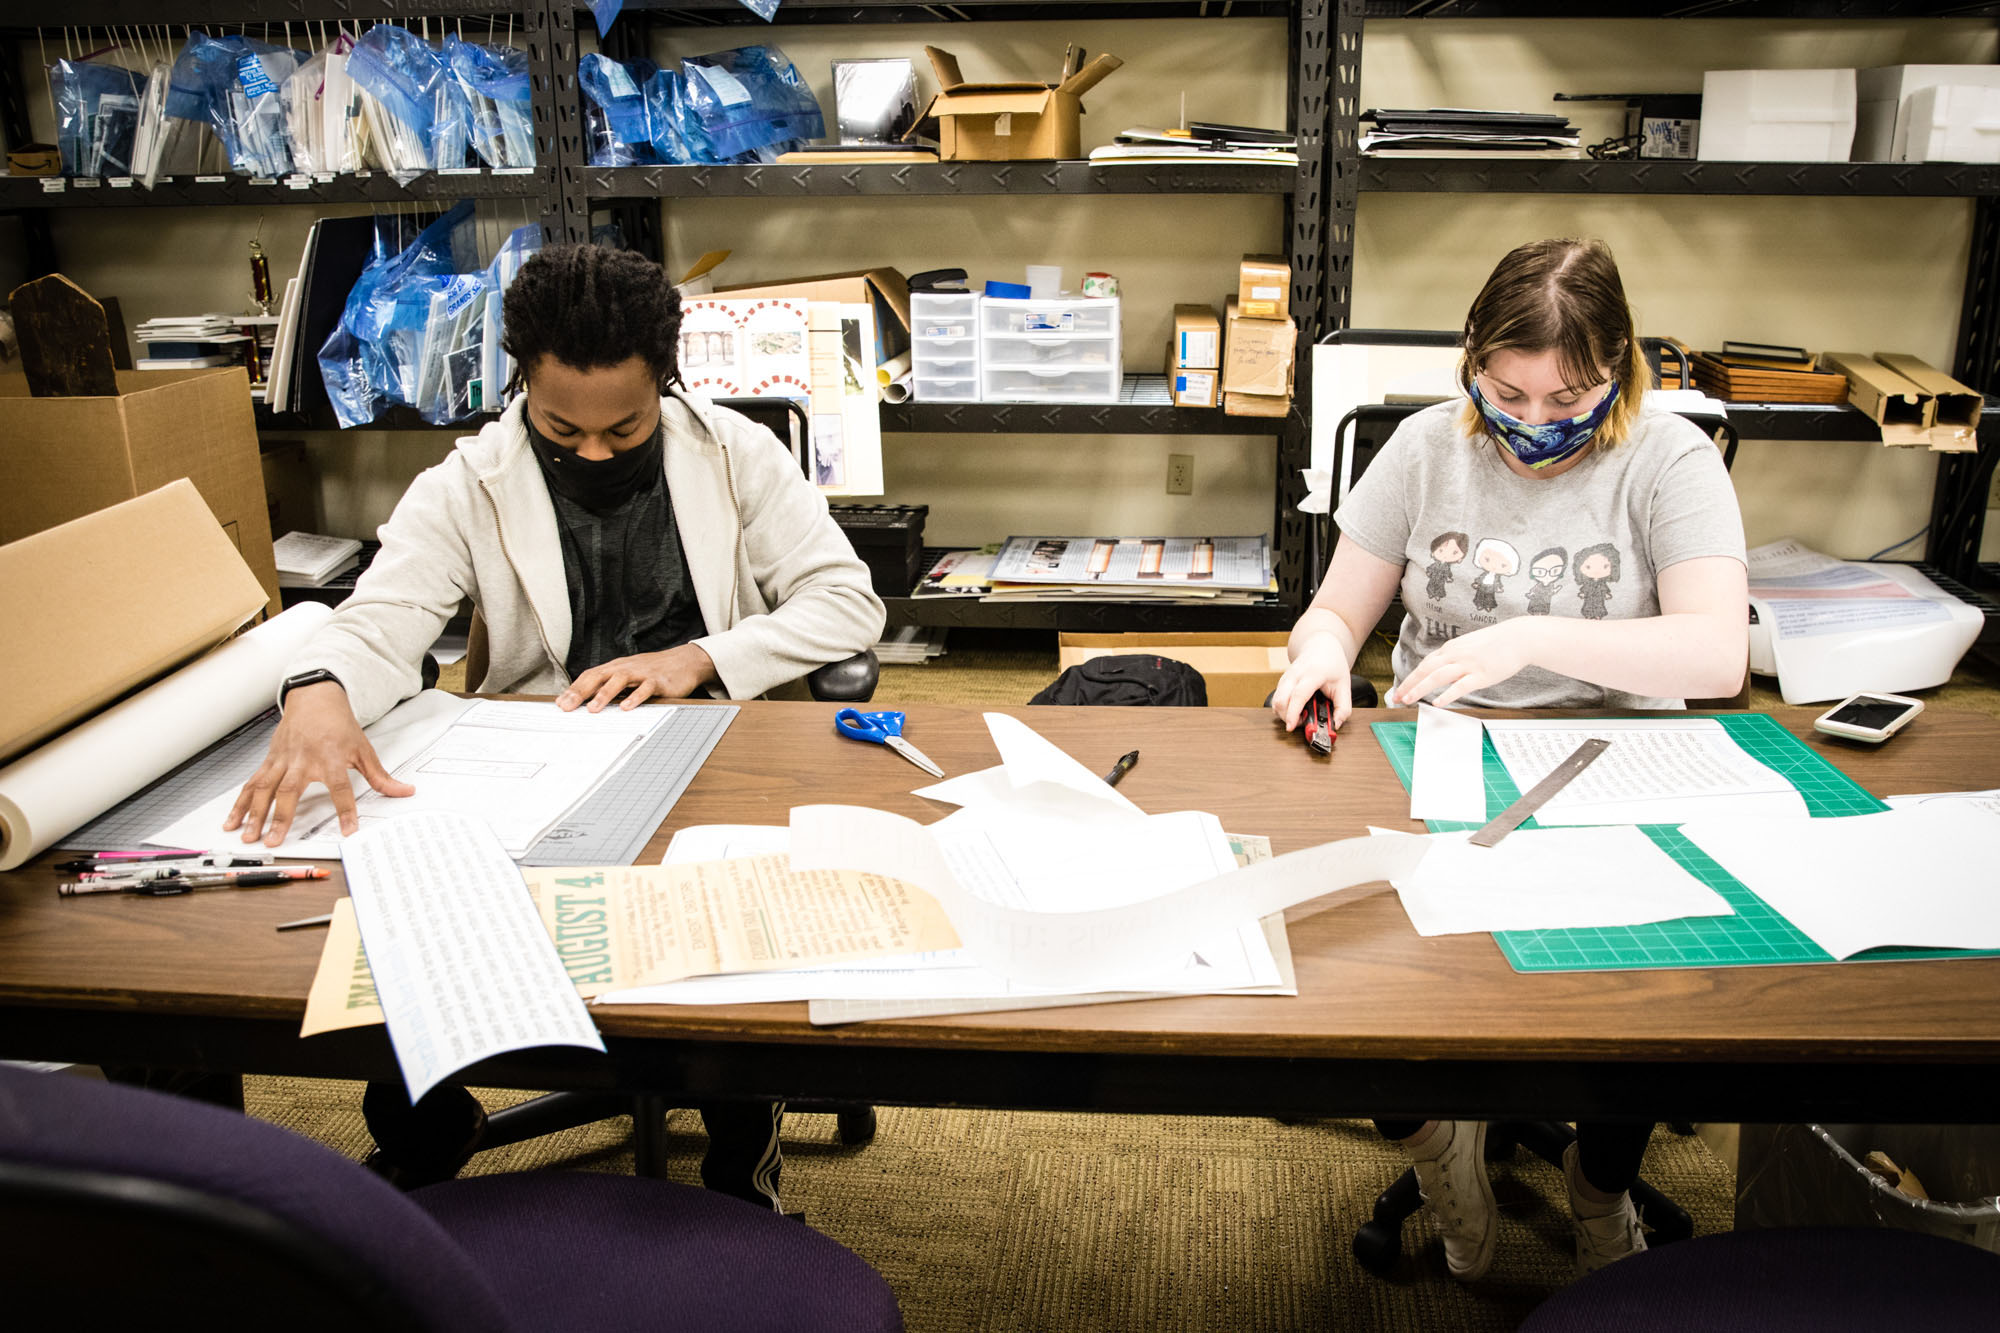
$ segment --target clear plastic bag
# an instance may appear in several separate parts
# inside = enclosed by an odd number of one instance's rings
[[[818,103],[791,61],[775,46],[750,46],[688,58],[682,62],[685,104],[720,160],[736,160],[769,148],[766,158],[797,144],[822,137],[826,125]]]
[[[590,165],[597,166],[654,165],[661,160],[653,150],[646,97],[642,89],[650,85],[658,69],[649,61],[621,62],[594,52],[578,59],[578,80],[586,98],[585,110]]]
[[[288,174],[293,168],[280,85],[295,72],[302,58],[298,52],[240,36],[211,37],[198,31],[191,33],[173,67],[165,107],[166,117],[205,122],[220,140],[233,170],[256,177]]]
[[[660,69],[647,83],[644,89],[649,137],[654,153],[661,162],[676,164],[715,163],[723,160],[708,141],[699,120],[692,115],[687,105],[684,77],[677,69]]]
[[[361,103],[369,137],[384,167],[393,172],[411,172],[462,164],[465,151],[464,126],[451,111],[451,98],[442,60],[420,37],[397,25],[379,24],[363,35],[347,58],[346,74],[369,98]]]
[[[487,167],[522,167],[536,164],[527,53],[518,48],[470,43],[450,33],[445,39],[442,58],[450,88],[462,110],[472,150]]]
[[[133,70],[61,59],[54,62],[51,79],[58,125],[58,146],[65,175],[88,177],[122,176],[131,174],[132,149],[137,132],[142,84]]]

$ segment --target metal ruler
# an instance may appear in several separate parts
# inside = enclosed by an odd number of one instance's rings
[[[671,715],[654,728],[637,752],[547,831],[519,862],[531,866],[600,866],[633,864],[741,709],[735,706],[675,706]]]
[[[1608,739],[1593,738],[1584,742],[1532,788],[1471,836],[1469,841],[1474,846],[1493,847],[1572,781],[1612,743]]]

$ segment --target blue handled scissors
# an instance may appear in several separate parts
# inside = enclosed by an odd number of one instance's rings
[[[840,709],[835,715],[836,731],[848,738],[888,746],[907,760],[935,777],[944,778],[944,771],[915,747],[901,737],[906,715],[899,711],[864,712],[849,707]]]

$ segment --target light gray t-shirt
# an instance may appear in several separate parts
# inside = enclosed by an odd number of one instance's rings
[[[1657,616],[1657,571],[1689,559],[1710,556],[1746,557],[1740,510],[1720,452],[1695,426],[1676,414],[1646,406],[1625,444],[1592,452],[1573,468],[1551,479],[1525,479],[1507,468],[1489,438],[1469,439],[1461,427],[1462,399],[1428,407],[1404,421],[1351,490],[1335,516],[1340,532],[1377,557],[1404,567],[1401,591],[1405,613],[1393,659],[1398,683],[1429,653],[1461,634],[1522,614],[1617,619]],[[1464,697],[1469,704],[1493,707],[1679,708],[1683,701],[1630,695],[1531,666],[1506,681]]]

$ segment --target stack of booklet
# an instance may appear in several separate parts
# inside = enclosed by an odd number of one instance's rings
[[[319,587],[357,564],[362,546],[360,540],[295,531],[285,534],[273,543],[279,587]]]
[[[1153,600],[1207,604],[1261,601],[1277,592],[1267,536],[1231,537],[1012,537],[1002,546],[993,566],[991,590],[982,601],[1114,601]]]
[[[1195,162],[1203,164],[1272,165],[1297,166],[1296,139],[1292,132],[1196,122],[1183,129],[1163,130],[1136,126],[1119,134],[1113,144],[1092,150],[1089,156],[1094,164],[1116,163],[1145,164]]]
[[[1455,157],[1459,156],[1577,158],[1583,155],[1578,131],[1561,115],[1458,108],[1424,108],[1401,110],[1365,109],[1359,118],[1363,127],[1359,148],[1363,154],[1410,157]]]
[[[214,368],[247,363],[260,367],[266,362],[263,356],[250,357],[250,345],[255,339],[267,343],[277,321],[272,317],[215,313],[181,317],[157,317],[134,327],[133,339],[145,347],[145,354],[133,362],[136,370],[172,370]],[[262,380],[261,374],[253,373],[253,381]]]
[[[918,597],[979,597],[991,591],[993,564],[1001,549],[1001,543],[994,543],[980,548],[945,551],[932,566],[912,595]]]

